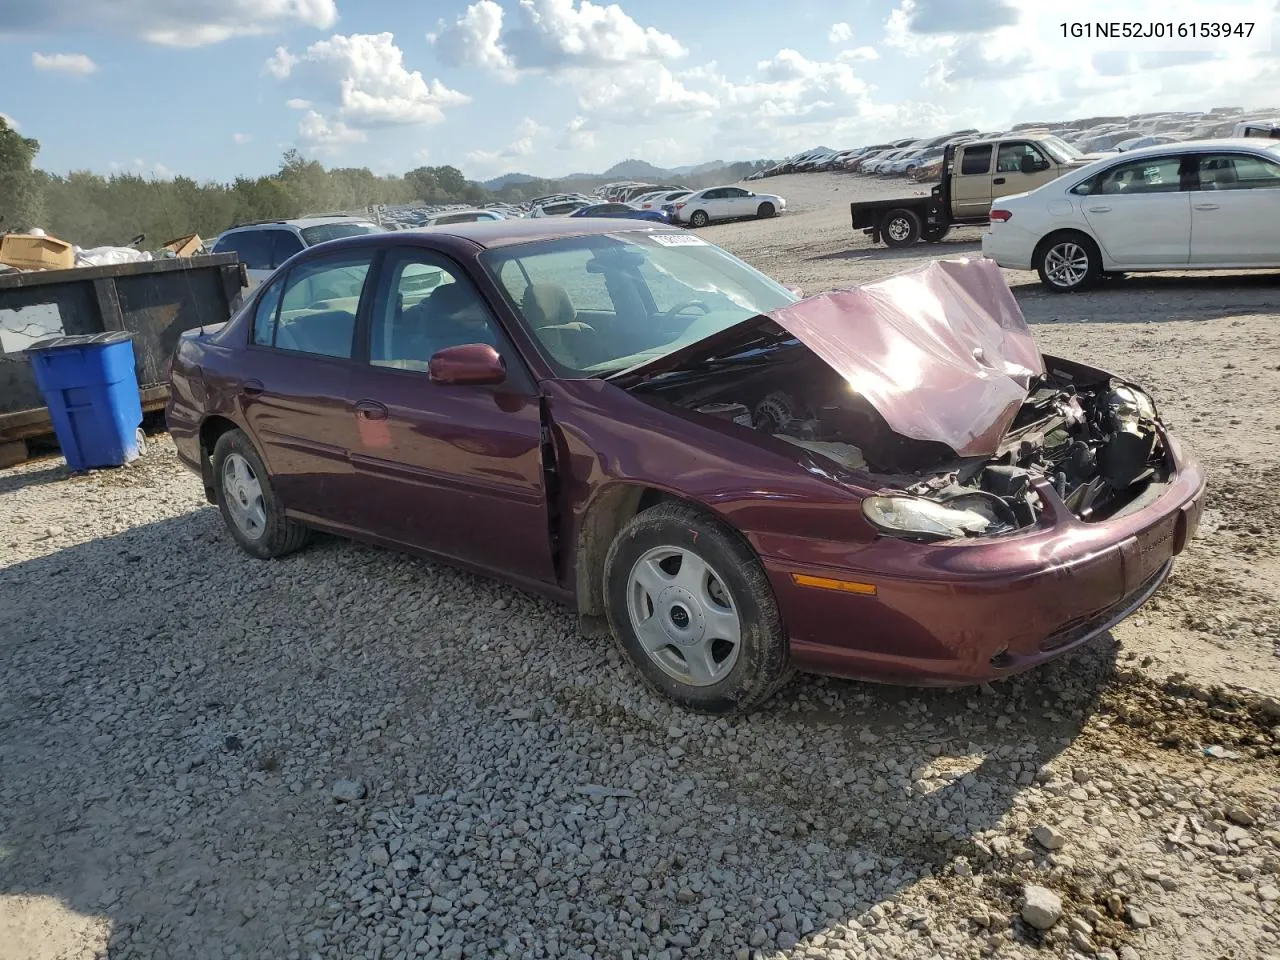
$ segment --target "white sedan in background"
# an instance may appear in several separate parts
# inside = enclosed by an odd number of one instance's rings
[[[1086,289],[1107,273],[1182,270],[1224,270],[1280,267],[1280,142],[1251,138],[1181,142],[1137,149],[1084,166],[1029,192],[999,198],[992,209],[990,226],[982,241],[982,254],[1006,269],[1037,270],[1045,288],[1058,293]]]
[[[719,186],[698,191],[672,204],[664,205],[663,209],[669,208],[673,221],[695,227],[701,227],[712,221],[753,217],[762,218],[772,217],[785,210],[786,200],[776,195],[757,193],[735,186]]]

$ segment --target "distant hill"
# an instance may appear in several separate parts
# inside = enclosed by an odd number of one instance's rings
[[[754,171],[772,164],[770,160],[738,161],[734,162],[712,161],[665,169],[641,160],[630,158],[613,165],[602,173],[579,172],[553,178],[540,178],[524,173],[512,172],[477,183],[473,181],[474,186],[507,201],[519,201],[556,191],[578,191],[588,193],[608,182],[629,180],[659,184],[680,184],[694,190],[723,183],[736,182]]]
[[[667,177],[670,172],[644,161],[636,159],[626,159],[607,169],[601,176],[608,179],[626,179],[645,180]]]
[[[527,174],[515,172],[511,173],[507,173],[489,180],[483,181],[482,185],[489,190],[496,191],[501,189],[506,186],[527,183],[541,179]]]

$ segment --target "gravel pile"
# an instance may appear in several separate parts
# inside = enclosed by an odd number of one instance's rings
[[[76,956],[269,958],[703,958],[1164,957],[1280,957],[1280,703],[1152,682],[1130,671],[1114,641],[997,688],[930,693],[803,678],[757,714],[730,722],[689,715],[650,698],[606,640],[582,638],[568,612],[486,580],[333,539],[274,564],[244,557],[163,440],[139,466],[70,479],[46,462],[0,475],[0,940],[18,944],[16,957],[58,957],[57,938],[29,921],[37,905],[56,897],[79,923]]]

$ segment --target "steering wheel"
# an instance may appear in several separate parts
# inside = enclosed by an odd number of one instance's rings
[[[682,302],[665,311],[662,315],[664,318],[673,319],[683,312],[688,309],[695,308],[700,309],[705,316],[712,311],[705,301],[695,299]]]

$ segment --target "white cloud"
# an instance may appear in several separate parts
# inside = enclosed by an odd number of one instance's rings
[[[0,5],[0,33],[37,32],[51,33],[61,30],[106,29],[129,33],[154,44],[186,48],[218,43],[237,36],[253,36],[297,26],[328,29],[337,21],[336,0],[130,0],[41,0],[37,3],[10,2]]]
[[[413,152],[413,157],[416,161],[423,162],[428,160],[430,156],[430,152],[428,148],[419,148]]]
[[[471,163],[482,168],[493,169],[496,165],[532,155],[535,151],[537,141],[550,132],[548,128],[529,118],[525,118],[517,125],[514,140],[496,151],[486,151],[480,150],[469,152],[466,156]]]
[[[462,16],[451,25],[441,21],[439,32],[427,34],[427,40],[433,44],[440,59],[447,64],[476,66],[490,70],[507,80],[515,80],[514,65],[499,41],[505,12],[495,0],[480,0],[467,8]]]
[[[298,132],[299,143],[304,146],[326,152],[332,152],[344,145],[366,141],[367,136],[363,131],[350,128],[340,120],[332,121],[313,110],[309,110],[299,123]]]
[[[617,4],[597,4],[587,0],[519,0],[511,23],[507,24],[504,9],[493,0],[478,0],[453,22],[441,21],[436,31],[428,36],[442,61],[450,65],[482,66],[508,78],[520,70],[554,72],[574,68],[622,66],[645,61],[672,61],[688,53],[675,37],[638,23]]]
[[[662,64],[640,63],[626,69],[602,73],[585,72],[576,78],[579,108],[593,125],[605,123],[635,125],[709,115],[717,109],[720,102],[713,92],[693,88]]]
[[[291,98],[286,101],[286,106],[291,109],[302,110],[306,110],[312,108],[312,101],[301,98]]]
[[[1061,120],[1083,116],[1201,108],[1222,102],[1249,107],[1265,106],[1280,64],[1273,56],[1258,56],[1247,83],[1240,81],[1241,59],[1250,57],[1248,51],[1174,49],[1154,41],[1138,45],[1064,38],[1056,18],[1018,17],[1011,2],[992,0],[962,4],[944,0],[900,0],[885,24],[885,42],[905,58],[904,69],[918,69],[922,88],[952,118],[968,117],[970,124],[987,128],[1021,120]],[[1200,0],[1128,0],[1124,21],[1176,22],[1203,19]],[[1069,20],[1110,21],[1116,18],[1111,0],[1077,0]],[[1257,19],[1258,0],[1218,0],[1213,19]]]
[[[842,44],[847,42],[852,39],[853,33],[852,29],[848,23],[843,22],[839,22],[832,25],[828,33],[828,39],[831,44]]]
[[[314,91],[314,99],[336,106],[335,121],[344,127],[356,128],[437,123],[444,119],[444,108],[470,102],[470,97],[446,87],[438,80],[426,81],[419,71],[410,71],[405,67],[403,54],[389,31],[379,34],[336,35],[315,43],[297,56],[281,46],[267,62],[266,70],[280,80],[290,79]]]
[[[855,48],[842,51],[837,55],[837,61],[848,63],[871,61],[880,59],[880,54],[874,47],[868,46],[862,46]]]
[[[170,180],[174,178],[174,172],[163,164],[158,162],[149,164],[141,158],[135,158],[128,164],[117,161],[109,161],[108,166],[109,172],[113,174],[137,176],[160,180]]]
[[[75,76],[87,76],[97,71],[99,66],[88,56],[80,53],[65,53],[45,54],[32,52],[32,65],[37,70]]]
[[[232,134],[232,139],[235,144],[241,146],[246,145],[252,141],[252,134],[237,132]]]
[[[563,136],[556,148],[561,150],[584,151],[593,148],[596,143],[595,133],[586,128],[589,122],[585,116],[575,116],[568,124]]]

